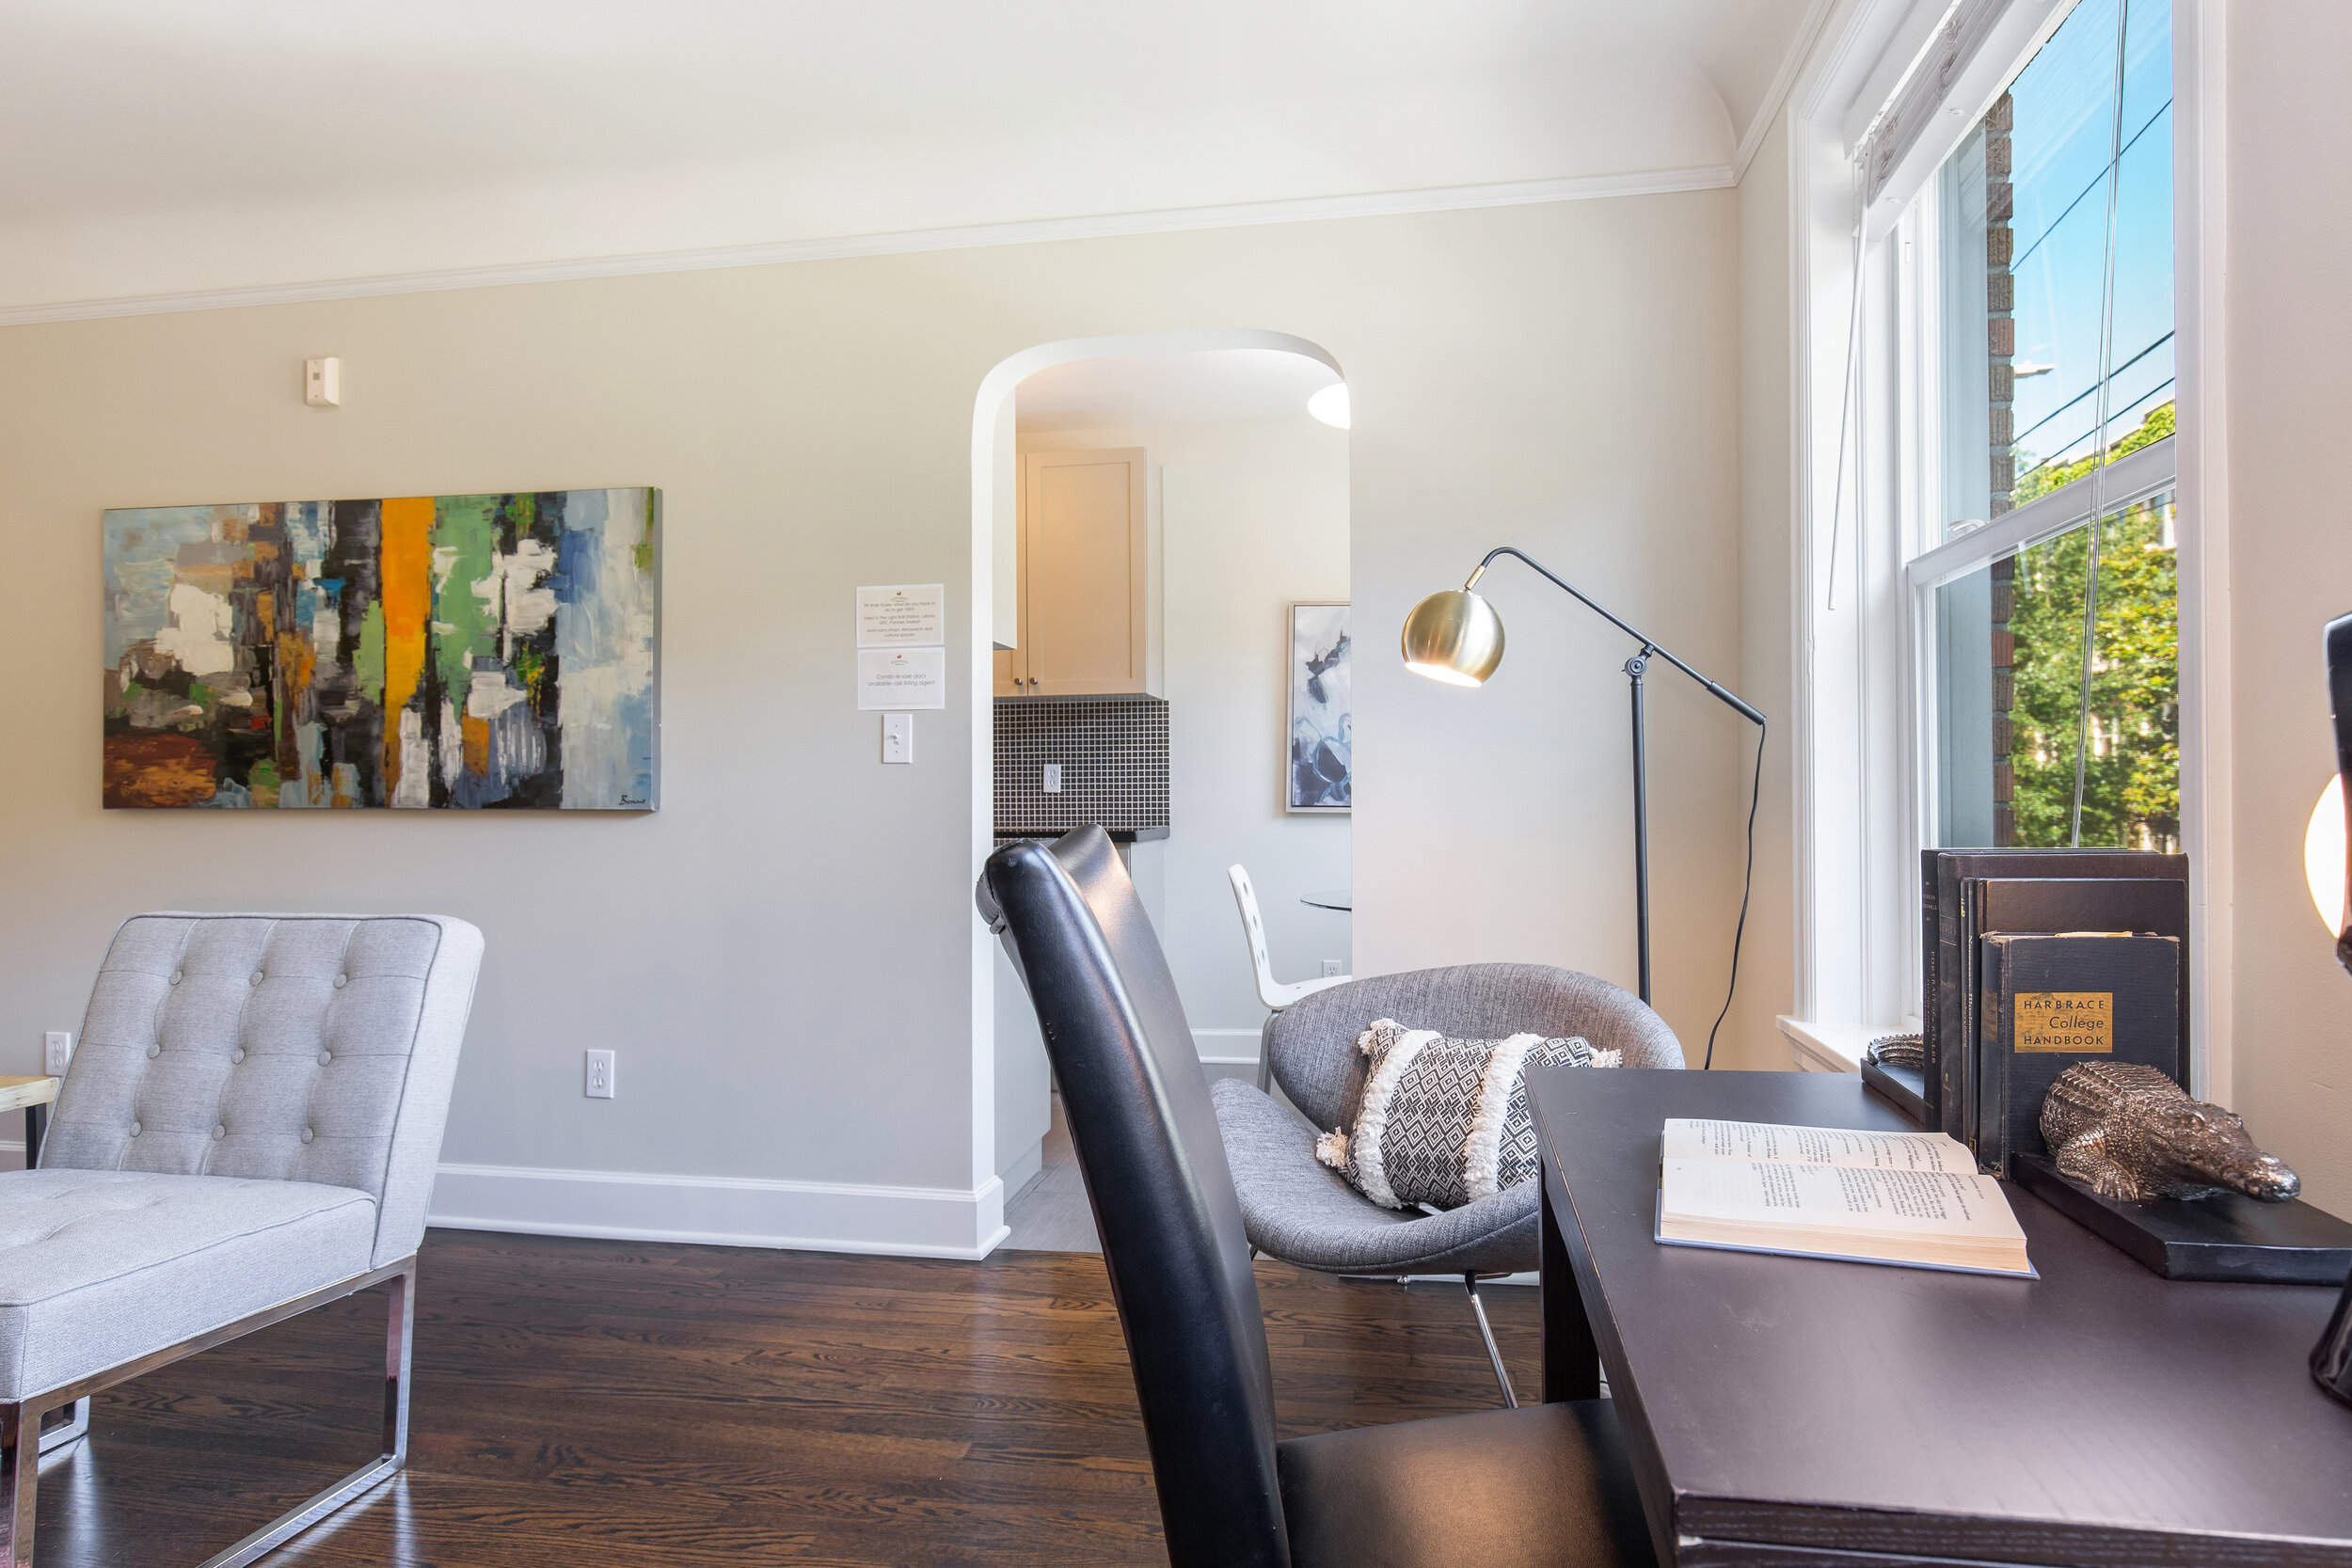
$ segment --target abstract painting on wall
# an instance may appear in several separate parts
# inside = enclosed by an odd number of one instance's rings
[[[1345,812],[1352,808],[1352,665],[1348,603],[1295,603],[1289,608],[1288,729],[1286,769],[1286,809],[1291,812]]]
[[[104,515],[104,804],[109,807],[255,807],[652,810],[658,803],[659,490],[641,488],[110,510]]]

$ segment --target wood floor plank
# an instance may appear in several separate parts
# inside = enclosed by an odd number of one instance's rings
[[[1164,1564],[1157,1508],[1123,1344],[1099,1254],[1007,1251],[977,1263],[433,1231],[421,1259],[410,1466],[405,1476],[266,1560],[277,1564],[558,1568],[594,1560],[735,1568],[755,1564]],[[373,1445],[384,1304],[372,1291],[99,1395],[90,1442],[42,1467],[38,1559],[44,1568],[194,1563],[367,1458]],[[1264,1260],[1258,1265],[1282,1435],[1495,1407],[1492,1378],[1459,1289],[1333,1280]],[[1538,1353],[1534,1291],[1495,1290],[1488,1307],[1515,1377],[1533,1384]]]

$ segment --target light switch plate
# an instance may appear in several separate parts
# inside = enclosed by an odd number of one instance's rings
[[[886,764],[911,764],[914,759],[914,714],[905,712],[887,712],[882,715],[882,761]]]
[[[585,1053],[585,1072],[584,1094],[589,1098],[613,1099],[614,1095],[615,1052],[609,1050],[590,1050]]]
[[[1062,766],[1057,763],[1047,763],[1042,766],[1041,792],[1049,794],[1062,793]]]
[[[62,1076],[68,1071],[72,1053],[72,1035],[66,1031],[45,1032],[43,1071],[48,1076]]]

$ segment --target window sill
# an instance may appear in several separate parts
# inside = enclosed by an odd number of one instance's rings
[[[1781,1015],[1776,1021],[1781,1033],[1788,1039],[1796,1070],[1859,1073],[1861,1053],[1872,1039],[1900,1030],[1899,1025],[1872,1026],[1814,1023]]]

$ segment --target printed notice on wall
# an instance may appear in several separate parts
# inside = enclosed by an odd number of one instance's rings
[[[856,589],[856,645],[860,648],[937,645],[944,643],[944,584],[861,586]]]
[[[858,649],[858,707],[863,710],[943,709],[946,705],[946,651],[944,647]]]

